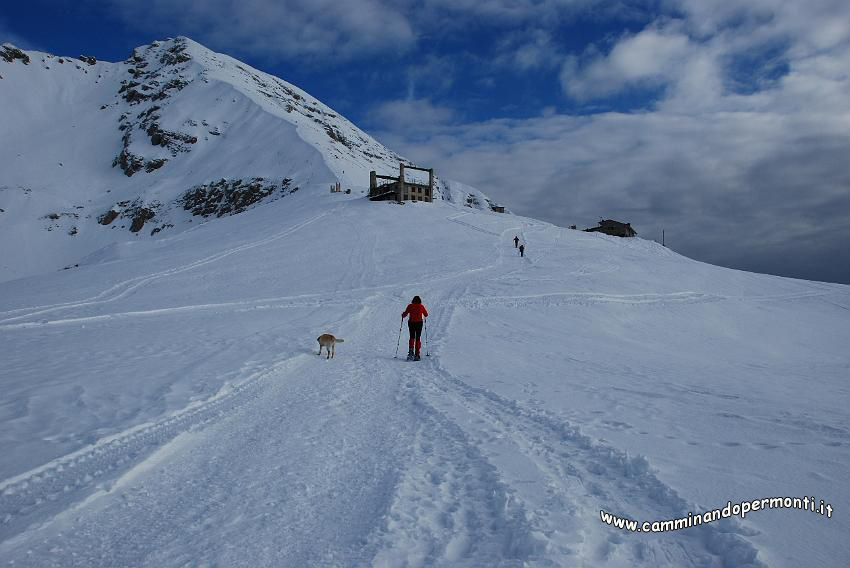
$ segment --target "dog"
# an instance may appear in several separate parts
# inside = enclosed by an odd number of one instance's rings
[[[325,347],[327,351],[327,359],[334,357],[335,351],[335,344],[344,342],[344,339],[337,338],[330,334],[321,334],[317,339],[319,346],[319,351],[316,355],[321,356],[322,347]]]

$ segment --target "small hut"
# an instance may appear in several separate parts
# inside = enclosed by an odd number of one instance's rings
[[[624,223],[613,220],[600,220],[597,227],[585,229],[586,232],[601,232],[612,236],[625,237],[635,237],[637,233],[631,226],[630,223]]]

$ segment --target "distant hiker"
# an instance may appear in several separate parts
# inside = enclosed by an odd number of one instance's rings
[[[523,245],[519,245],[519,250],[521,257],[524,257],[524,249],[525,251],[524,243]]]
[[[415,296],[402,314],[402,320],[409,315],[408,325],[410,334],[409,345],[408,360],[420,361],[420,356],[421,340],[420,340],[423,327],[423,318],[428,318],[428,313],[419,296]]]
[[[519,247],[518,246],[519,240],[518,236],[515,236],[514,238],[515,248]]]

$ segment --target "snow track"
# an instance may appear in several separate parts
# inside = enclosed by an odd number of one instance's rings
[[[494,457],[505,483],[516,489],[516,499],[529,508],[529,523],[546,543],[545,551],[551,556],[596,562],[636,566],[759,566],[756,549],[741,536],[748,533],[733,522],[702,526],[685,532],[684,536],[631,534],[604,524],[599,519],[599,504],[603,503],[606,511],[638,520],[663,520],[683,517],[696,510],[654,476],[645,458],[632,456],[590,438],[569,423],[541,411],[527,408],[513,400],[506,399],[484,389],[470,387],[438,366],[433,368],[437,378],[422,381],[428,390],[428,399],[471,431],[475,445]]]
[[[501,481],[499,472],[481,453],[474,441],[454,422],[422,398],[422,377],[416,380],[409,380],[405,387],[414,405],[418,426],[413,442],[413,452],[408,461],[407,468],[396,489],[394,499],[388,513],[386,526],[372,537],[379,548],[374,560],[375,566],[523,566],[529,560],[539,556],[543,549],[533,535],[522,506],[513,496],[511,490]]]
[[[0,316],[9,316],[0,318],[0,324],[7,324],[21,320],[69,309],[96,306],[117,301],[125,297],[140,288],[155,281],[188,271],[197,269],[244,251],[270,244],[291,234],[315,222],[332,213],[328,211],[311,217],[284,230],[270,236],[235,247],[226,250],[179,266],[133,278],[120,282],[92,297],[78,301],[9,310],[5,312],[0,312]]]
[[[238,384],[226,387],[210,400],[194,404],[183,410],[153,423],[141,425],[99,441],[93,445],[52,461],[31,471],[0,482],[0,540],[18,532],[34,519],[59,511],[88,492],[105,484],[117,474],[130,467],[155,449],[162,446],[181,434],[212,423],[262,394],[269,378],[297,365],[304,355],[283,361],[269,369],[254,374]]]

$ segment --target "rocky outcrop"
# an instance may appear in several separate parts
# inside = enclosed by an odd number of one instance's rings
[[[187,62],[192,59],[186,51],[186,45],[182,40],[178,39],[173,46],[160,56],[159,62],[164,65],[175,65]]]
[[[146,132],[150,138],[152,144],[156,146],[167,147],[175,157],[179,152],[188,152],[189,148],[185,145],[197,143],[197,137],[186,133],[171,131],[163,129],[157,122],[153,122],[147,127]]]
[[[111,209],[97,217],[98,224],[105,225],[109,225],[120,215],[120,211],[116,211],[115,209]]]
[[[131,139],[131,135],[128,129],[125,133],[122,139],[123,145],[122,151],[113,160],[112,167],[119,166],[128,178],[146,167],[146,159],[130,151],[129,147]]]
[[[214,216],[219,217],[241,213],[251,206],[276,194],[283,195],[297,191],[298,187],[291,187],[292,180],[288,178],[284,179],[280,182],[267,181],[262,178],[252,178],[248,180],[229,180],[223,179],[198,186],[189,190],[178,200],[184,209],[197,216],[206,217]]]
[[[78,58],[81,61],[88,64],[89,65],[94,65],[97,63],[97,59],[95,57],[91,56],[80,55]]]
[[[147,161],[145,165],[145,171],[148,173],[152,172],[162,167],[168,160],[164,159],[155,159]]]
[[[140,231],[144,225],[146,221],[153,219],[155,216],[155,210],[145,207],[141,207],[136,211],[134,217],[133,215],[130,231],[136,233]]]
[[[194,216],[206,217],[221,217],[241,213],[262,201],[270,202],[295,192],[300,189],[288,178],[274,180],[255,177],[244,180],[240,179],[222,179],[193,187],[184,193],[174,201],[164,205],[157,201],[145,202],[140,199],[120,201],[97,217],[97,222],[101,225],[116,228],[127,228],[126,224],[114,223],[119,219],[129,221],[129,230],[134,233],[138,233],[151,224],[155,225],[150,231],[151,236],[174,226],[170,213],[176,209],[188,211]]]
[[[136,130],[146,133],[152,146],[166,148],[173,158],[182,153],[189,152],[198,139],[194,134],[164,128],[160,122],[162,105],[167,104],[172,92],[181,90],[191,82],[184,76],[186,62],[192,61],[184,40],[176,39],[166,50],[161,42],[156,42],[144,48],[137,48],[125,63],[130,67],[126,70],[133,79],[123,81],[118,94],[129,106],[148,106],[135,114],[129,111],[122,114],[119,120],[119,128],[123,133],[123,150],[113,159],[113,167],[119,166],[128,178],[140,172],[151,173],[163,167],[168,160],[160,155],[148,156],[145,148],[133,143]]]
[[[109,210],[98,216],[98,223],[102,225],[109,225],[119,218],[131,220],[130,231],[136,233],[144,227],[145,223],[155,218],[158,211],[162,206],[160,202],[154,201],[146,204],[139,199],[129,201],[122,201],[117,203]]]
[[[21,50],[9,44],[0,45],[0,58],[9,63],[14,63],[15,60],[21,60],[23,64],[27,65],[31,62],[29,56]]]

